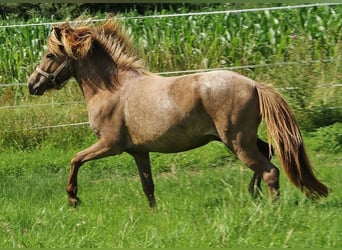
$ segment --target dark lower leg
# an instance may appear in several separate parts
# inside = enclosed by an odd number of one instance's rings
[[[75,207],[80,203],[80,199],[77,196],[77,177],[79,166],[72,162],[71,165],[69,177],[66,189],[68,196],[69,204]]]
[[[255,173],[254,173],[252,178],[249,184],[249,188],[248,189],[251,195],[254,199],[261,196],[262,192],[261,187],[261,177]]]
[[[262,179],[261,175],[260,175],[255,172],[249,184],[249,189],[248,189],[254,199],[255,198],[259,197],[262,193],[261,186],[261,179]],[[259,150],[264,156],[270,160],[271,160],[272,157],[274,153],[274,150],[272,146],[270,148],[269,144],[258,138],[257,139],[257,146]]]
[[[274,151],[273,147],[269,145],[269,144],[258,138],[257,139],[257,146],[259,150],[264,156],[270,160],[271,160],[272,156],[274,155]]]
[[[134,158],[138,169],[141,181],[142,187],[151,208],[156,206],[156,204],[154,194],[154,186],[151,169],[150,165],[150,161],[149,154],[147,153],[133,153],[135,154],[131,154]]]

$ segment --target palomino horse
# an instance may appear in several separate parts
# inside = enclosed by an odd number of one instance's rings
[[[149,72],[137,57],[132,48],[132,41],[116,20],[109,20],[101,25],[79,24],[74,27],[67,23],[54,27],[48,41],[48,48],[40,64],[28,79],[29,92],[34,95],[41,95],[48,89],[61,89],[70,78],[74,77],[78,83],[86,101],[90,125],[98,137],[98,142],[75,155],[71,161],[70,173],[66,189],[70,203],[75,206],[80,202],[77,196],[77,173],[82,164],[88,161],[127,152],[134,157],[140,176],[143,189],[151,207],[155,206],[154,187],[150,164],[149,152],[158,152],[167,153],[185,151],[204,145],[214,140],[223,142],[228,148],[254,172],[249,188],[250,192],[254,194],[259,191],[261,178],[266,182],[271,199],[279,197],[279,171],[270,161],[272,150],[271,146],[257,138],[257,128],[263,118],[268,131],[269,142],[272,137],[280,161],[290,181],[309,197],[314,199],[328,195],[329,189],[315,177],[303,145],[302,137],[292,112],[282,97],[270,86],[256,82],[239,74],[228,71],[217,71],[173,77],[163,77]]]

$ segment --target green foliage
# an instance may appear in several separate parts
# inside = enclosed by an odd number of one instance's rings
[[[334,50],[336,42],[341,40],[340,30],[340,14],[331,15],[335,12],[334,8],[317,8],[314,14],[309,15],[311,9],[303,10],[308,16],[305,25],[300,17],[304,14],[302,9],[276,12],[264,12],[211,15],[156,19],[127,20],[127,26],[132,29],[132,33],[139,42],[140,46],[144,53],[143,57],[147,60],[152,71],[165,71],[204,68],[211,68],[288,61],[294,60],[295,53],[289,55],[288,51],[299,46],[307,52],[306,58],[300,58],[300,60],[315,60],[325,58],[338,57]],[[323,23],[319,22],[322,18],[327,21]]]
[[[272,83],[281,90],[293,109],[302,128],[310,130],[340,121],[342,103],[340,96],[341,88],[317,88],[319,84],[338,83],[342,70],[340,61],[341,49],[341,34],[340,30],[341,6],[335,6],[276,11],[263,11],[247,13],[193,16],[186,17],[168,18],[124,19],[125,26],[135,39],[137,49],[151,71],[156,72],[223,67],[269,63],[297,62],[332,58],[337,61],[325,63],[321,62],[277,67],[262,67],[238,70],[243,74],[257,80]],[[46,131],[29,131],[35,127],[87,121],[85,110],[81,104],[71,104],[83,100],[76,84],[70,82],[62,91],[49,93],[39,99],[29,96],[26,86],[0,87],[0,117],[3,122],[0,145],[8,147],[15,145],[22,148],[41,144],[47,137],[56,138],[61,133],[59,129]],[[0,58],[7,58],[0,65],[0,84],[25,82],[43,55],[51,25],[34,26],[10,28],[0,28]],[[228,4],[208,6],[201,11],[211,10],[232,9],[242,7]],[[50,22],[58,19],[47,17],[29,19],[28,23]],[[4,19],[0,20],[0,25],[14,24],[12,22],[22,22],[17,19]],[[57,8],[58,5],[34,4],[35,8]],[[174,12],[171,7],[169,12],[156,8],[152,14],[165,14]],[[131,11],[124,16],[138,16],[138,11]],[[47,105],[51,103],[63,103],[65,101],[71,105]],[[24,106],[19,109],[8,109],[7,106]],[[20,6],[35,11],[30,4]],[[180,8],[176,12],[189,12],[187,8]],[[43,103],[41,107],[24,107]],[[103,17],[107,14],[98,12],[98,18]],[[72,4],[65,4],[70,8],[75,8]],[[33,12],[30,16],[38,16]],[[64,144],[65,139],[61,138]]]
[[[314,151],[320,152],[321,151],[339,155],[341,158],[342,146],[342,123],[335,123],[335,124],[328,126],[319,128],[315,131],[314,132],[310,132],[309,135],[314,138],[310,143],[311,147]]]
[[[306,119],[306,122],[310,122],[311,123],[307,125],[307,128],[311,128],[310,130],[317,128],[319,129],[320,128],[326,126],[332,125],[336,123],[341,123],[342,121],[342,111],[341,106],[334,105],[328,104],[322,104],[319,106],[315,106],[311,108],[311,110],[305,115],[309,115],[309,119]],[[330,102],[333,103],[335,102]]]
[[[223,67],[269,63],[318,60],[331,58],[337,60],[329,63],[313,63],[275,67],[262,67],[238,70],[243,74],[260,81],[269,82],[280,88],[292,107],[302,128],[310,130],[339,121],[341,110],[340,87],[335,91],[330,88],[317,88],[319,84],[338,83],[342,70],[340,61],[341,49],[341,34],[340,30],[341,6],[304,8],[291,10],[254,12],[167,18],[125,19],[124,24],[136,41],[136,47],[152,72],[156,72]],[[63,105],[59,107],[55,105],[47,105],[42,108],[20,108],[20,111],[13,109],[7,110],[7,106],[44,104],[81,101],[82,97],[76,84],[70,82],[63,91],[48,94],[38,99],[29,96],[26,86],[0,87],[0,116],[4,122],[1,140],[3,146],[12,146],[10,141],[25,148],[29,145],[36,145],[45,140],[47,134],[60,132],[51,130],[47,132],[40,131],[29,132],[30,128],[35,127],[86,121],[86,114],[80,108],[79,104]],[[46,42],[51,26],[47,25],[10,28],[0,28],[0,58],[7,58],[0,65],[0,84],[25,82],[44,53]],[[58,4],[27,4],[20,7],[33,10],[30,16],[37,16],[34,11],[44,8],[58,8]],[[229,5],[209,5],[201,11],[240,8],[241,6]],[[47,17],[29,19],[28,23],[50,22],[58,19]],[[0,25],[12,24],[20,20],[4,18],[0,21]],[[170,6],[170,12],[156,8],[152,14],[166,14],[175,12]],[[138,11],[131,11],[124,16],[138,16]],[[76,7],[71,4],[65,4],[65,11]],[[180,8],[176,12],[189,12],[188,8]],[[98,12],[98,18],[105,17],[106,13]],[[31,138],[35,138],[32,144]]]
[[[180,10],[185,12],[211,9],[220,4],[206,3],[193,3],[195,4],[187,3],[126,3],[0,3],[0,16],[4,19],[25,19],[26,21],[37,17],[38,16],[44,19],[52,19],[64,21],[65,17],[68,17],[74,19],[85,13],[88,13],[93,16],[99,15],[103,15],[103,13],[120,13],[135,12],[143,15],[147,15],[151,14],[155,11],[166,11],[171,12],[175,10]],[[244,6],[242,6],[236,5],[238,9]]]

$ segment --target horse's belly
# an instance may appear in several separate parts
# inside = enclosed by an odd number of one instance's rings
[[[147,129],[138,133],[131,134],[131,138],[133,143],[133,147],[137,150],[152,152],[161,152],[165,153],[178,152],[189,150],[204,145],[213,140],[218,140],[218,135],[215,127],[211,119],[206,115],[208,114],[202,114],[194,116],[193,115],[170,127],[166,128],[161,125],[156,127],[155,129]]]
[[[218,137],[212,134],[193,136],[194,137],[184,134],[179,134],[181,133],[173,134],[172,133],[166,136],[162,136],[151,141],[148,141],[141,143],[134,144],[133,149],[137,151],[151,152],[172,153],[180,152],[190,150],[204,145],[214,140],[218,140]]]

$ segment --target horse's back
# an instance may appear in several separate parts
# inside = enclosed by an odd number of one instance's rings
[[[257,83],[253,80],[249,78],[232,71],[214,71],[203,74],[199,83],[199,91],[204,107],[210,112],[212,116],[225,116],[223,115],[235,116],[239,113],[247,108],[250,109],[251,104],[255,105],[258,101],[258,98],[255,86]]]
[[[245,98],[249,96],[254,89],[256,82],[253,80],[238,73],[231,71],[225,71],[215,71],[203,73],[200,78],[201,92],[202,96],[207,95],[215,95],[215,97],[220,97],[221,95],[227,97],[233,98],[240,97]]]

